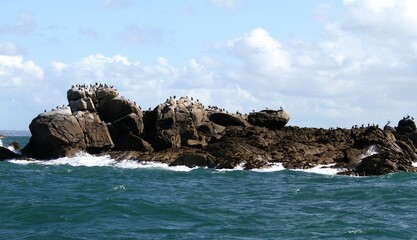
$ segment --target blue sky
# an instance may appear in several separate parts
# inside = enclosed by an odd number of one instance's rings
[[[30,122],[39,113],[66,103],[66,91],[73,84],[101,82],[115,85],[122,95],[135,101],[144,108],[154,107],[171,95],[193,95],[207,105],[215,105],[234,111],[246,112],[283,106],[291,115],[290,125],[324,127],[349,127],[355,124],[377,123],[383,126],[389,119],[395,122],[405,115],[416,115],[417,104],[414,92],[417,87],[416,75],[417,67],[417,19],[412,9],[417,9],[417,2],[410,0],[311,0],[307,1],[191,0],[166,1],[151,0],[29,1],[17,0],[6,3],[0,10],[0,113],[2,117],[0,129],[27,129]]]

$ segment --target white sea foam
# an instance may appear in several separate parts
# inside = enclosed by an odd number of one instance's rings
[[[181,172],[189,172],[199,167],[190,168],[182,165],[178,166],[170,166],[165,163],[128,160],[118,161],[111,159],[109,155],[99,156],[94,156],[87,153],[80,153],[73,157],[65,157],[46,161],[32,160],[8,160],[12,163],[24,165],[30,164],[49,165],[69,165],[75,167],[81,166],[88,167],[113,167],[125,169],[158,169]],[[300,171],[328,175],[334,175],[343,170],[343,169],[332,168],[336,164],[330,164],[326,165],[319,165],[310,169],[295,169],[292,171]],[[269,166],[257,169],[249,170],[255,172],[275,172],[285,170],[282,163],[271,163]],[[216,169],[217,172],[243,171],[246,163],[242,162],[233,169]],[[414,163],[416,167],[417,163]]]
[[[0,140],[0,147],[3,147],[3,143],[1,137]]]
[[[244,165],[245,167],[246,162],[241,162],[232,169],[225,168],[221,169],[216,169],[216,171],[222,172],[237,171],[243,171],[244,169]]]
[[[365,153],[360,156],[361,159],[364,159],[365,158],[379,153],[376,145],[371,145]]]
[[[333,168],[333,166],[336,164],[327,164],[325,165],[318,165],[315,167],[308,169],[292,169],[295,171],[300,171],[304,172],[321,174],[326,175],[335,175],[339,172],[343,171],[344,169]]]
[[[253,169],[250,171],[259,172],[275,172],[285,170],[285,168],[284,168],[282,163],[271,163],[271,165],[269,165],[269,166],[257,169]]]
[[[12,145],[9,145],[7,148],[11,151],[15,153],[16,154],[21,154],[21,152],[13,147]]]
[[[186,172],[191,171],[196,168],[189,168],[185,166],[169,166],[168,164],[156,162],[141,162],[133,160],[128,160],[118,161],[111,159],[109,155],[101,156],[95,156],[85,153],[80,153],[73,157],[65,157],[46,161],[30,160],[10,160],[9,162],[17,164],[22,164],[24,165],[29,164],[52,165],[69,165],[75,167],[81,166],[90,167],[114,167],[127,169],[152,168],[169,170],[174,171]]]

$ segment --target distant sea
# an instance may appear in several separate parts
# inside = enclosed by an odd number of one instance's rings
[[[417,174],[400,173],[374,177],[355,177],[334,175],[336,171],[326,168],[318,168],[302,171],[285,170],[278,164],[270,168],[247,171],[239,169],[224,171],[202,168],[172,167],[162,164],[128,161],[116,162],[108,157],[96,157],[81,153],[77,157],[55,159],[47,162],[20,160],[0,161],[0,239],[417,239]],[[4,134],[3,145],[16,141],[23,147],[28,141],[29,136],[13,136]]]

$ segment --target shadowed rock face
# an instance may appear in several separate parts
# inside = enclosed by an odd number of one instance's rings
[[[109,154],[116,159],[133,159],[143,161],[160,161],[171,165],[204,166],[215,168],[232,168],[239,167],[246,169],[265,167],[275,162],[281,162],[285,168],[310,168],[322,164],[335,164],[335,167],[346,168],[348,174],[375,175],[401,171],[416,172],[416,168],[411,165],[417,161],[416,151],[417,135],[415,123],[411,118],[403,118],[395,128],[387,126],[382,129],[375,126],[347,129],[338,128],[334,129],[305,128],[286,126],[290,118],[289,114],[284,110],[266,110],[244,114],[232,114],[216,107],[205,108],[202,103],[187,97],[176,98],[171,97],[151,110],[143,112],[135,103],[120,96],[117,90],[106,85],[87,86],[83,85],[71,88],[67,93],[69,107],[64,107],[40,114],[29,125],[32,135],[29,143],[22,151],[26,156],[42,159],[47,159],[73,155],[80,150],[95,153]]]
[[[278,130],[283,128],[288,122],[290,118],[289,114],[284,110],[277,110],[279,111],[271,110],[263,110],[265,111],[258,112],[254,112],[249,114],[248,119],[249,123],[256,126],[262,126],[272,130]]]
[[[6,160],[19,158],[20,156],[20,155],[15,153],[8,149],[3,147],[0,147],[0,161]]]
[[[111,149],[114,146],[105,123],[101,122],[97,113],[85,112],[77,112],[72,114],[69,108],[64,108],[41,114],[33,120],[29,126],[32,136],[27,146],[21,151],[25,154],[36,158],[45,159],[56,158],[73,155],[78,152],[86,150],[93,153]]]

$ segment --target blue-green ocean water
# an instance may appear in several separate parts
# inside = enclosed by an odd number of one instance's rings
[[[0,162],[0,239],[417,239],[417,174],[400,173],[376,177],[354,177],[330,175],[284,170],[258,172],[254,171],[220,171],[200,168],[194,169],[164,167],[160,165],[136,165],[132,162],[112,163],[110,159],[85,156],[60,159],[47,164],[21,161]]]

